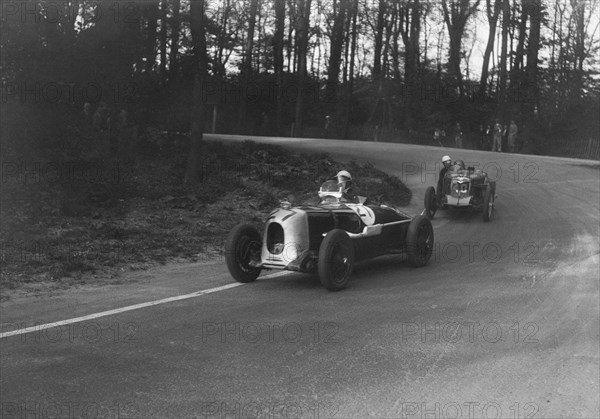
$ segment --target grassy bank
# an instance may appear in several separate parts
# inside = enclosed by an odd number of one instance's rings
[[[201,167],[202,180],[196,187],[182,185],[189,143],[185,137],[171,138],[165,135],[158,141],[149,137],[140,148],[141,152],[127,164],[83,156],[72,159],[9,164],[2,181],[0,280],[0,290],[17,289],[29,291],[87,283],[119,283],[121,272],[134,269],[145,269],[154,265],[182,261],[205,261],[222,260],[224,239],[231,228],[240,221],[262,222],[266,214],[291,194],[300,202],[315,198],[319,185],[342,168],[350,171],[356,179],[356,192],[374,200],[400,206],[408,204],[412,194],[399,179],[380,171],[370,164],[362,165],[355,162],[337,162],[327,155],[294,154],[278,146],[259,144],[248,141],[238,144],[207,142]]]

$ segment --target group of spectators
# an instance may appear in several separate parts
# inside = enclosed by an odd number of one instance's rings
[[[503,137],[506,137],[507,151],[512,153],[517,151],[517,140],[518,128],[515,121],[511,120],[509,125],[501,125],[500,120],[496,119],[493,127],[489,124],[485,132],[485,136],[482,134],[481,138],[482,146],[485,141],[486,136],[492,136],[492,146],[491,151],[501,152],[502,150]]]
[[[489,124],[485,130],[483,125],[480,125],[480,142],[479,146],[481,150],[489,149],[490,145],[489,139],[491,139],[491,151],[502,152],[503,138],[506,138],[507,151],[512,153],[517,151],[517,143],[518,127],[515,121],[511,119],[510,124],[502,125],[497,117],[493,125]],[[454,143],[454,148],[463,148],[463,132],[460,123],[456,122],[451,133]],[[435,128],[433,134],[433,140],[436,145],[444,146],[444,143],[447,139],[445,129]]]
[[[463,148],[463,134],[461,126],[457,121],[453,128],[452,136],[453,136],[455,148]],[[444,146],[444,142],[447,138],[445,129],[435,128],[433,135],[434,143],[441,146]]]

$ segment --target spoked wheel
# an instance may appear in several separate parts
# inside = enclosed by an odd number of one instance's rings
[[[434,241],[434,234],[431,222],[428,218],[422,215],[419,215],[410,222],[406,238],[409,262],[413,267],[420,267],[426,265],[433,251]]]
[[[344,230],[336,229],[329,232],[323,240],[319,250],[318,269],[319,277],[322,285],[330,291],[337,291],[343,289],[347,286],[353,268],[355,255],[353,242]]]
[[[435,188],[430,186],[426,189],[424,201],[425,211],[426,214],[429,219],[433,219],[434,216],[437,210],[437,199],[435,191]]]
[[[490,183],[486,189],[484,196],[483,205],[483,221],[486,222],[490,221],[492,218],[494,208],[495,200],[495,183]]]
[[[247,224],[240,224],[233,229],[229,234],[226,244],[226,263],[230,273],[236,281],[245,283],[254,281],[260,275],[261,269],[252,265],[251,262],[259,263],[261,256],[261,248],[262,246],[261,237],[257,230],[252,226]]]

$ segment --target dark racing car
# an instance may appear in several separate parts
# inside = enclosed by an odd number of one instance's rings
[[[428,218],[432,219],[439,208],[446,209],[450,207],[461,208],[469,208],[483,212],[483,221],[490,221],[492,217],[495,203],[496,182],[489,180],[487,173],[481,170],[477,170],[473,167],[465,167],[463,161],[457,161],[452,165],[443,178],[441,184],[441,190],[438,196],[434,187],[427,187],[424,200],[425,212]]]
[[[342,190],[335,181],[328,181],[322,184],[319,193],[321,200],[318,204],[294,206],[283,202],[281,207],[272,211],[265,223],[262,235],[250,224],[240,224],[231,231],[226,242],[226,261],[229,270],[234,279],[240,282],[250,282],[255,280],[263,269],[279,269],[309,273],[317,273],[323,286],[332,292],[346,287],[356,261],[392,253],[407,254],[409,262],[416,267],[426,265],[432,253],[434,237],[432,225],[428,218],[422,215],[412,217],[394,208],[384,205],[365,205],[362,197],[355,203],[345,201]]]

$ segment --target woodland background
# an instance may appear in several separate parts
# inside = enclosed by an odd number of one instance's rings
[[[592,0],[254,0],[36,1],[2,1],[1,57],[2,63],[2,153],[12,157],[54,154],[70,158],[79,157],[85,139],[98,143],[106,136],[109,145],[97,152],[126,160],[134,158],[139,149],[165,132],[190,134],[191,144],[185,181],[196,182],[203,155],[203,132],[384,140],[432,144],[431,133],[436,127],[445,129],[450,137],[453,124],[461,122],[469,147],[478,148],[486,127],[498,117],[504,125],[514,118],[520,128],[519,143],[521,152],[598,158],[600,132],[599,11]],[[486,46],[483,54],[473,48],[478,40]]]

